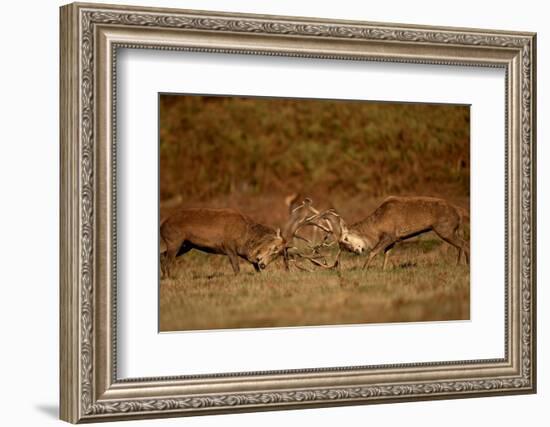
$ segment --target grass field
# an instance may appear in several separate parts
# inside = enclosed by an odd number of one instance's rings
[[[196,96],[162,95],[159,101],[159,138],[161,221],[180,208],[191,207],[233,208],[270,227],[282,227],[288,219],[289,211],[284,199],[294,193],[311,197],[319,211],[334,207],[349,225],[363,219],[389,195],[441,197],[468,210],[470,198],[470,110],[468,106],[456,105]],[[391,254],[389,270],[382,271],[382,256],[368,272],[360,270],[365,258],[344,253],[340,271],[285,271],[279,259],[259,275],[243,261],[240,275],[234,276],[227,258],[193,251],[178,259],[171,278],[161,281],[159,314],[161,331],[315,325],[469,319],[469,266],[456,266],[456,250],[429,233],[415,239],[398,244]]]
[[[399,243],[392,252],[387,271],[382,270],[382,257],[376,260],[370,270],[360,270],[365,258],[343,253],[341,269],[337,270],[316,270],[307,273],[293,268],[291,272],[285,272],[281,261],[277,260],[260,274],[254,272],[252,266],[242,265],[241,274],[234,275],[225,256],[209,255],[193,251],[180,258],[172,278],[162,280],[160,287],[160,331],[294,326],[452,320],[469,319],[469,267],[463,264],[456,266],[456,250],[430,234],[423,238]]]

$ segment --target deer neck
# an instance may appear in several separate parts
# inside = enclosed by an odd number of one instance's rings
[[[253,260],[252,255],[254,252],[265,239],[267,234],[271,234],[269,229],[267,227],[257,224],[249,224],[246,231],[246,234],[243,239],[239,249],[240,255],[252,262]]]
[[[241,237],[241,241],[239,245],[238,251],[240,255],[244,257],[248,260],[251,260],[252,254],[256,243],[257,245],[257,238],[255,238],[255,233],[253,233],[250,226],[248,226],[245,235]]]

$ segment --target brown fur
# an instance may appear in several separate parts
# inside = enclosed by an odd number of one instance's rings
[[[443,199],[428,197],[387,197],[373,213],[363,220],[354,224],[350,228],[350,232],[360,236],[371,250],[363,268],[368,267],[377,254],[385,251],[384,269],[386,266],[389,253],[396,242],[433,230],[440,238],[458,249],[457,265],[460,261],[463,252],[469,263],[469,244],[459,235],[464,219],[469,219],[468,212],[462,208],[458,207]]]
[[[258,272],[263,268],[283,250],[284,246],[280,233],[266,226],[254,222],[251,218],[231,209],[191,208],[178,210],[162,222],[160,229],[160,253],[165,255],[165,274],[169,273],[168,268],[176,257],[185,254],[193,248],[207,253],[227,255],[235,273],[239,272],[239,257],[244,259],[251,263]]]

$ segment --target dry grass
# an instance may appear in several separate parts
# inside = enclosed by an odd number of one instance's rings
[[[360,268],[365,258],[347,254],[342,259],[342,268],[338,271],[316,270],[312,272],[302,272],[294,269],[289,273],[284,271],[281,261],[276,261],[260,274],[253,272],[252,267],[243,265],[242,273],[236,276],[232,273],[226,257],[209,255],[198,252],[192,252],[181,258],[174,278],[163,280],[160,287],[160,331],[319,325],[454,320],[469,319],[469,267],[465,265],[455,266],[456,250],[430,235],[421,239],[400,243],[392,253],[389,270],[381,271],[382,258],[378,259],[373,267],[366,272]]]
[[[312,197],[319,209],[333,207],[350,223],[363,219],[388,195],[412,195],[439,196],[468,209],[470,189],[470,114],[468,106],[224,97],[162,95],[160,99],[160,176],[161,218],[181,207],[229,207],[238,209],[263,224],[280,228],[288,218],[288,209],[284,202],[285,197],[295,192]],[[455,266],[456,251],[432,235],[425,235],[419,240],[401,243],[392,253],[390,270],[382,272],[380,259],[366,272],[359,269],[365,259],[345,254],[341,271],[284,272],[280,259],[258,275],[250,265],[242,265],[241,275],[233,275],[227,257],[192,252],[179,259],[175,278],[162,281],[160,288],[160,327],[161,331],[236,328],[469,319],[469,266]]]

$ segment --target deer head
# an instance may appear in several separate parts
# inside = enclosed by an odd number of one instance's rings
[[[265,269],[267,265],[283,252],[286,246],[286,244],[281,234],[281,230],[278,228],[275,236],[271,234],[266,236],[258,242],[251,255],[251,261],[261,269]]]
[[[312,222],[325,221],[330,225],[330,229],[335,239],[341,248],[352,253],[361,254],[368,249],[366,241],[358,234],[350,230],[344,220],[334,209],[330,209],[321,213],[308,221]]]

